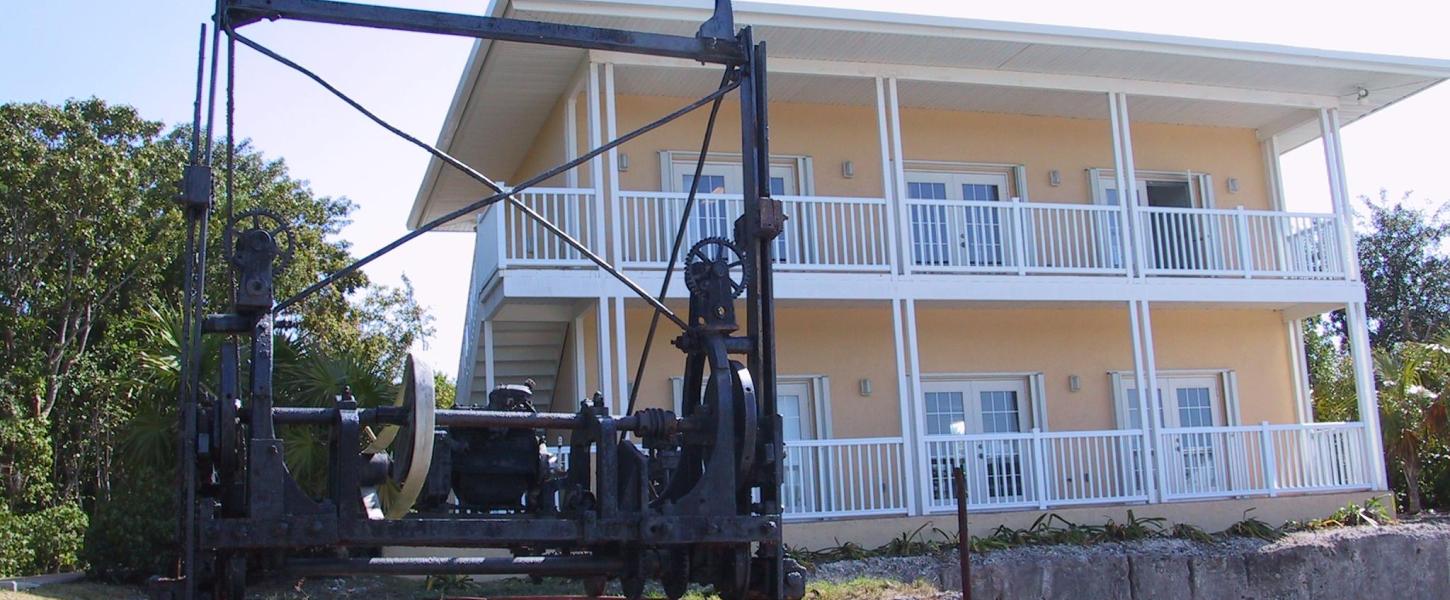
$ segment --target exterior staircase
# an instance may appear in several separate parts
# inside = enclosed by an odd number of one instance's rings
[[[568,323],[549,321],[494,321],[493,329],[494,384],[520,384],[529,379],[534,380],[534,406],[540,410],[552,410],[562,357],[568,333]],[[474,355],[476,360],[467,402],[474,405],[486,405],[488,389],[484,362],[485,352],[483,335],[479,335]]]

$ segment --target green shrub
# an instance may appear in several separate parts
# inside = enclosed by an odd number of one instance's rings
[[[12,513],[0,503],[0,547],[0,576],[17,576],[71,570],[78,566],[82,537],[87,528],[87,516],[76,504],[67,503],[25,514]]]
[[[113,581],[134,581],[152,575],[165,573],[174,561],[173,546],[177,524],[176,512],[172,509],[174,490],[154,477],[128,481],[113,488],[109,500],[98,502],[86,534],[82,556],[91,575]]]

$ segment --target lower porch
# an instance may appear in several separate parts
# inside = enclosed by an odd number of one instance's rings
[[[787,446],[781,509],[789,522],[803,524],[885,518],[949,518],[957,502],[950,485],[951,469],[960,465],[968,475],[968,505],[973,514],[1035,514],[1084,508],[1165,506],[1227,500],[1269,504],[1307,495],[1363,493],[1384,489],[1379,442],[1374,424],[1313,422],[1297,320],[1322,306],[1233,303],[1108,302],[810,301],[781,301],[777,307],[778,405]],[[570,410],[579,399],[601,389],[616,413],[626,412],[627,393],[639,376],[639,408],[677,409],[682,393],[681,363],[667,343],[673,332],[660,329],[649,364],[638,369],[652,312],[640,302],[610,298],[555,306],[535,302],[506,307],[485,324],[478,355],[486,357],[473,377],[474,398],[496,383],[519,383],[524,376],[549,383],[552,410]],[[563,320],[546,337],[537,321],[545,317]],[[1155,404],[1137,391],[1156,388]]]

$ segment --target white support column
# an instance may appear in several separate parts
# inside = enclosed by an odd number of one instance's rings
[[[1339,134],[1337,109],[1320,109],[1319,120],[1334,213],[1336,213],[1346,278],[1352,281],[1359,281],[1360,275],[1353,225],[1353,212],[1346,185],[1346,180],[1343,175],[1343,164]]]
[[[612,382],[614,370],[612,357],[613,353],[610,330],[611,318],[609,307],[609,297],[602,296],[597,299],[596,310],[597,348],[598,384],[597,391],[606,394],[610,394],[614,388]]]
[[[1280,160],[1280,152],[1277,136],[1272,136],[1261,142],[1261,149],[1263,157],[1265,172],[1269,189],[1272,209],[1276,211],[1287,211],[1284,194]]]
[[[1298,423],[1310,423],[1314,421],[1311,389],[1308,377],[1308,364],[1304,341],[1303,331],[1304,321],[1300,319],[1285,319],[1288,340],[1295,404],[1295,418]]]
[[[1110,92],[1106,94],[1109,107],[1110,130],[1112,137],[1112,146],[1114,157],[1114,168],[1115,184],[1118,191],[1119,210],[1122,216],[1119,234],[1121,252],[1128,278],[1135,278],[1138,261],[1134,258],[1136,251],[1135,232],[1138,228],[1128,195],[1125,191],[1130,187],[1126,177],[1126,162],[1123,150],[1123,139],[1117,98],[1119,94]],[[1098,182],[1093,182],[1093,189],[1098,189]]]
[[[1146,270],[1149,264],[1143,228],[1144,223],[1139,211],[1139,200],[1136,194],[1136,180],[1135,165],[1127,95],[1119,93],[1116,98],[1118,121],[1122,158],[1122,171],[1126,188],[1120,187],[1119,200],[1127,205],[1134,249],[1134,263],[1138,265],[1137,272],[1139,278],[1146,277]]]
[[[1149,392],[1146,396],[1149,400],[1148,405],[1151,428],[1155,443],[1154,454],[1155,460],[1156,486],[1162,499],[1166,474],[1166,449],[1161,446],[1162,436],[1158,434],[1163,420],[1156,363],[1156,342],[1153,334],[1150,303],[1144,299],[1138,302],[1140,310],[1140,323],[1143,335],[1142,349],[1144,358],[1145,377]]]
[[[485,320],[482,325],[483,345],[485,376],[485,395],[493,390],[496,385],[495,346],[493,324],[493,320]]]
[[[1156,483],[1158,469],[1156,459],[1158,452],[1158,442],[1149,401],[1152,394],[1147,392],[1148,388],[1146,373],[1148,367],[1145,359],[1144,342],[1137,301],[1129,301],[1128,305],[1134,369],[1134,382],[1138,395],[1137,402],[1142,434],[1142,455],[1143,483],[1150,503],[1160,502],[1159,487]]]
[[[884,83],[880,76],[874,79],[877,116],[878,139],[881,163],[882,191],[885,206],[888,246],[888,259],[893,277],[898,272],[902,263],[898,258],[906,256],[900,246],[899,237],[905,238],[898,235],[901,231],[898,219],[899,212],[896,208],[899,202],[895,189],[895,177],[891,155],[891,133],[888,127],[887,110]]]
[[[582,313],[573,319],[572,330],[573,337],[574,377],[575,383],[574,388],[575,398],[569,399],[570,404],[563,405],[562,409],[556,410],[574,410],[578,408],[577,402],[590,394],[587,381],[586,352],[584,337],[584,326],[585,320]]]
[[[912,244],[910,232],[910,217],[907,206],[907,188],[904,170],[904,157],[902,147],[902,134],[900,122],[899,92],[896,78],[888,78],[887,83],[889,94],[888,110],[891,129],[891,142],[894,159],[894,175],[897,204],[894,208],[899,216],[899,231],[902,241],[901,259],[899,272],[905,274],[912,273]]]
[[[910,406],[913,418],[913,430],[919,434],[915,436],[916,467],[918,498],[918,511],[923,514],[927,512],[930,501],[931,466],[925,439],[926,429],[922,387],[922,379],[915,300],[909,298],[904,301],[907,360],[909,366],[911,387]]]
[[[1384,457],[1379,408],[1373,372],[1372,353],[1368,336],[1367,319],[1364,303],[1354,302],[1345,306],[1350,350],[1354,371],[1355,384],[1360,420],[1365,426],[1367,453],[1367,465],[1371,470],[1370,474],[1376,490],[1388,489]]]
[[[629,364],[627,349],[627,339],[625,301],[624,297],[615,297],[613,314],[614,324],[614,339],[616,374],[616,390],[614,394],[615,414],[623,414],[625,410],[629,392],[630,381]]]
[[[574,160],[579,154],[578,145],[578,127],[577,94],[572,93],[568,95],[564,110],[564,148],[566,161]],[[579,186],[579,171],[577,167],[569,170],[565,173],[565,183],[567,187],[574,188]]]
[[[902,300],[892,298],[891,305],[897,381],[900,428],[903,441],[902,454],[903,462],[902,471],[905,481],[902,482],[906,497],[906,504],[909,515],[919,515],[923,513],[918,494],[919,485],[913,485],[914,474],[918,473],[917,467],[919,430],[915,427],[914,418],[915,413],[912,399],[919,395],[912,383],[912,379],[908,376],[907,359],[908,350],[903,340]]]
[[[623,264],[623,233],[621,216],[619,173],[619,156],[617,147],[608,150],[609,180],[609,188],[608,202],[611,209],[612,220],[610,229],[612,242],[612,260],[614,264]],[[607,139],[612,140],[617,137],[616,93],[614,71],[614,64],[604,63],[605,108],[606,114],[605,122]],[[601,249],[605,246],[600,242]]]
[[[591,234],[593,243],[589,244],[595,252],[607,252],[606,247],[602,242],[605,238],[605,204],[604,161],[603,156],[597,155],[590,160],[590,182],[594,192],[594,204],[595,222]],[[590,62],[588,66],[587,83],[589,132],[591,149],[603,145],[602,134],[599,69],[597,63]],[[609,393],[607,387],[604,392]]]

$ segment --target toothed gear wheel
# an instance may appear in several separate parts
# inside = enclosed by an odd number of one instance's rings
[[[702,293],[705,283],[692,267],[698,263],[706,262],[713,263],[721,258],[725,259],[727,272],[723,275],[729,278],[732,296],[738,298],[745,292],[752,278],[752,270],[742,251],[731,241],[722,237],[707,237],[696,243],[688,252],[685,260],[684,279],[687,289],[694,294]]]
[[[295,246],[295,237],[290,224],[279,215],[271,210],[256,208],[237,213],[227,225],[231,239],[235,240],[241,231],[252,230],[266,231],[277,248],[277,256],[273,269],[280,271],[289,265],[292,259]],[[229,261],[235,262],[234,248],[226,249]]]

